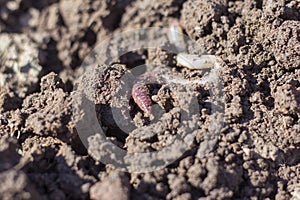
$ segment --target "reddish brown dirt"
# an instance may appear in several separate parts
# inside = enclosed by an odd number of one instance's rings
[[[223,0],[186,0],[180,1],[170,0],[154,1],[138,0],[88,1],[76,0],[42,0],[38,1],[20,0],[0,0],[0,199],[219,199],[300,199],[300,14],[300,2],[296,0],[247,0],[243,1]],[[186,34],[210,54],[219,56],[224,60],[221,70],[225,96],[225,120],[215,148],[202,158],[197,153],[204,136],[209,127],[206,120],[210,115],[210,107],[206,100],[208,95],[205,87],[191,86],[193,93],[185,93],[183,99],[193,95],[197,97],[201,114],[200,119],[193,118],[189,122],[197,127],[192,149],[167,167],[153,172],[143,173],[121,172],[94,159],[101,153],[96,145],[86,150],[77,134],[72,116],[72,91],[77,75],[81,73],[81,63],[94,46],[110,34],[129,29],[154,26],[168,27],[175,19]],[[121,58],[118,63],[100,68],[106,73],[99,73],[96,84],[96,106],[99,122],[105,130],[108,138],[118,145],[125,148],[130,152],[144,152],[156,150],[167,144],[171,143],[175,132],[181,130],[177,127],[179,118],[177,107],[178,101],[172,91],[166,86],[149,86],[153,102],[170,111],[157,122],[147,127],[148,120],[132,101],[126,105],[134,122],[138,127],[130,136],[120,135],[110,111],[112,105],[113,91],[118,90],[118,80],[133,64],[152,62],[174,66],[173,57],[160,50],[134,52]],[[177,70],[178,77],[195,78],[200,72],[185,69]],[[134,134],[141,133],[142,137],[136,138]],[[157,134],[156,138],[151,137],[153,132]],[[97,145],[97,138],[91,142]],[[31,62],[26,62],[29,56]],[[189,132],[183,128],[182,132]]]

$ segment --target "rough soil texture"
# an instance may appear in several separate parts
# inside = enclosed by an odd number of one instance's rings
[[[183,199],[300,199],[300,8],[300,2],[296,0],[247,0],[243,1],[221,0],[164,0],[160,1],[132,0],[95,1],[47,0],[34,1],[24,0],[0,0],[0,199]],[[124,74],[135,65],[145,63],[166,64],[174,68],[158,69],[156,78],[160,78],[159,74],[173,73],[175,78],[195,80],[202,78],[202,71],[175,67],[173,56],[161,50],[131,52],[110,65],[95,66],[95,78],[89,82],[95,89],[95,112],[106,135],[113,143],[129,152],[152,152],[172,144],[177,135],[191,140],[190,150],[167,167],[152,172],[140,173],[121,172],[97,160],[103,152],[101,145],[102,140],[96,135],[88,139],[91,145],[86,149],[76,129],[72,111],[72,92],[77,76],[82,72],[81,63],[95,45],[111,34],[124,30],[152,26],[169,27],[176,20],[186,34],[209,53],[221,57],[223,61],[220,72],[224,87],[225,103],[224,122],[216,144],[210,152],[201,157],[201,147],[211,127],[209,121],[212,116],[217,118],[220,114],[213,115],[208,87],[194,84],[187,87],[188,91],[175,84],[147,84],[153,104],[164,109],[166,113],[155,112],[154,120],[144,115],[131,98],[128,104],[116,95],[123,91],[124,96],[130,98],[130,88],[136,79],[130,79],[129,87],[124,91],[119,83]],[[199,111],[186,120],[186,126],[180,126],[181,111],[189,108],[180,106],[195,96]],[[127,126],[130,122],[137,127],[132,128],[129,135],[124,134],[117,125]],[[118,106],[123,121],[115,121],[111,109]]]

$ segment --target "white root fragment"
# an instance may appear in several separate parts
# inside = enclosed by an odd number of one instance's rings
[[[179,55],[180,60],[180,64],[184,67],[191,69],[199,69],[197,70],[206,69],[211,69],[209,74],[197,80],[190,80],[182,78],[174,78],[174,76],[167,74],[163,74],[162,77],[168,84],[172,83],[185,85],[190,84],[197,84],[204,85],[208,83],[219,83],[219,72],[221,69],[221,65],[222,61],[219,57],[211,55],[205,55],[199,56],[190,54],[186,54],[180,53],[177,57],[177,60]],[[193,58],[198,59],[196,61],[192,61]],[[190,61],[186,59],[191,59]],[[190,57],[191,56],[192,60]]]
[[[184,46],[186,46],[184,38],[184,35],[182,29],[179,24],[178,21],[173,21],[170,26],[170,30],[168,34],[168,37],[171,43],[174,44],[177,49],[178,52],[182,52],[185,51],[186,47]]]
[[[183,53],[179,53],[176,57],[176,61],[179,66],[182,66],[192,70],[199,69],[204,69],[213,68],[215,64],[217,61],[217,57],[212,55],[203,55],[199,56],[199,55]]]

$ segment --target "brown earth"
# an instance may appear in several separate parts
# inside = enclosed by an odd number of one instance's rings
[[[132,0],[95,1],[47,0],[34,1],[24,0],[0,0],[0,186],[0,199],[295,199],[300,199],[300,15],[300,2],[296,0],[247,0],[243,1],[223,0],[164,0],[160,1]],[[160,118],[149,125],[151,120],[130,100],[130,105],[117,101],[113,103],[114,93],[120,89],[118,80],[134,65],[145,63],[167,64],[175,68],[161,69],[164,73],[174,72],[174,76],[195,79],[202,77],[200,70],[192,70],[175,67],[172,55],[160,50],[138,51],[124,56],[113,64],[96,67],[97,81],[91,82],[96,88],[96,109],[99,122],[112,142],[130,152],[152,152],[172,143],[177,134],[186,136],[193,130],[194,138],[189,151],[165,168],[152,172],[138,173],[122,172],[97,160],[102,151],[100,147],[101,141],[97,136],[90,139],[90,148],[86,149],[78,135],[72,113],[72,90],[77,77],[82,71],[81,63],[95,45],[111,34],[130,29],[155,26],[169,27],[176,20],[186,34],[209,53],[221,57],[224,62],[220,70],[225,96],[225,120],[215,148],[204,156],[199,156],[201,145],[210,127],[208,121],[212,114],[208,88],[194,84],[190,87],[191,91],[177,94],[172,91],[182,91],[177,85],[148,85],[153,102],[168,111],[164,114],[157,114]],[[193,96],[197,98],[200,116],[188,120],[189,127],[179,127],[180,115],[179,103]],[[117,128],[111,112],[114,103],[121,106],[121,117],[127,111],[137,127],[128,135],[124,134]]]

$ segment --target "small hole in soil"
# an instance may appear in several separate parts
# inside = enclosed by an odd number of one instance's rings
[[[118,141],[124,144],[125,144],[125,139],[126,141],[127,134],[120,129],[116,128],[111,128],[107,129],[107,130],[105,134],[108,137],[115,137],[117,140]]]
[[[274,98],[272,97],[268,97],[263,99],[263,104],[270,110],[274,108]]]
[[[97,34],[90,29],[88,29],[83,39],[83,41],[86,41],[89,46],[91,46],[95,44],[97,39]]]
[[[134,68],[138,66],[143,65],[145,64],[145,60],[146,56],[145,57],[146,52],[145,50],[141,50],[138,52],[134,52],[132,51],[122,55],[119,59],[121,64],[124,64],[130,69]]]
[[[257,10],[258,9],[262,9],[263,5],[262,7],[263,4],[263,1],[261,0],[256,1],[257,4],[256,5]]]
[[[293,124],[297,124],[299,122],[299,118],[298,115],[294,114],[291,115],[291,116],[294,120],[293,119]]]
[[[274,98],[271,97],[271,89],[268,81],[264,80],[263,82],[258,85],[260,91],[264,94],[265,98],[263,100],[263,104],[269,109],[273,109],[274,107]]]

